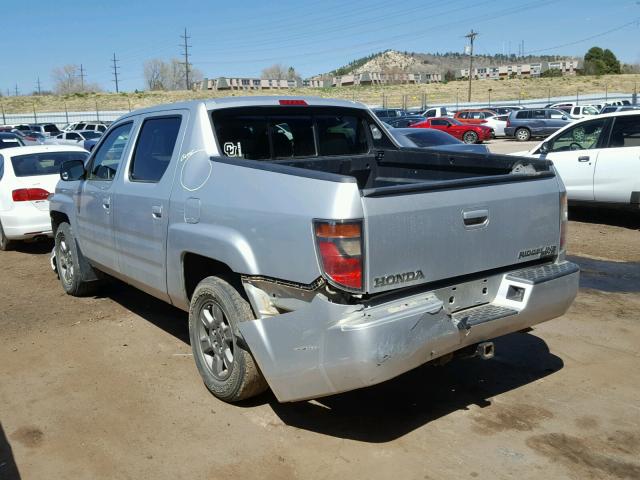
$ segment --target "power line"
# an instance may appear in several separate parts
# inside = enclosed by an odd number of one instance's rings
[[[116,93],[119,93],[118,72],[119,67],[117,66],[118,58],[117,60],[116,55],[114,52],[112,61],[113,63],[113,67],[112,65],[114,78],[115,83]]]
[[[472,80],[473,75],[472,71],[473,67],[473,53],[474,41],[478,34],[478,32],[474,32],[472,28],[469,34],[465,35],[465,38],[468,38],[470,42],[470,53],[469,74],[468,97],[468,102],[471,102]]]
[[[186,26],[184,30],[184,35],[181,35],[184,41],[184,45],[179,45],[184,48],[184,52],[185,78],[186,90],[190,90],[189,73],[189,55],[188,48],[192,46],[188,44],[188,41],[191,37],[188,36]]]
[[[83,64],[80,64],[80,73],[79,75],[81,83],[81,91],[84,91],[85,78],[86,76],[83,66]]]

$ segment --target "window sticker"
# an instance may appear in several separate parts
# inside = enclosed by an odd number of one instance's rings
[[[227,142],[223,144],[224,153],[229,157],[241,157],[243,156],[242,152],[241,143],[239,142],[235,143],[231,142]]]

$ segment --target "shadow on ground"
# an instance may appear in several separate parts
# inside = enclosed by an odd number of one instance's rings
[[[33,255],[37,255],[50,254],[54,246],[54,243],[52,239],[48,239],[46,240],[38,241],[20,242],[16,242],[13,248],[14,251],[27,254]]]
[[[385,383],[375,386],[313,401],[290,404],[279,404],[270,393],[269,402],[274,411],[286,425],[340,438],[376,443],[392,441],[439,418],[459,410],[465,410],[471,405],[486,407],[491,405],[490,398],[515,389],[544,377],[561,369],[564,364],[560,358],[550,353],[545,342],[536,336],[525,333],[515,333],[496,340],[496,357],[492,360],[460,359],[443,366],[424,366]]]
[[[551,353],[543,340],[529,333],[515,333],[495,340],[496,357],[488,361],[473,359],[455,360],[444,366],[424,366],[385,383],[375,386],[309,402],[280,404],[270,392],[238,405],[244,409],[267,403],[286,425],[336,437],[376,443],[389,441],[402,436],[438,418],[473,405],[484,407],[490,405],[489,398],[515,389],[544,377],[563,368],[563,361]],[[104,295],[187,344],[189,340],[187,314],[131,287],[119,282],[115,282],[104,290]],[[211,402],[218,401],[212,396]]]
[[[569,260],[579,265],[581,270],[580,281],[580,287],[594,289],[607,292],[624,293],[640,292],[640,262],[618,262],[599,260],[576,256],[568,256]]]
[[[5,480],[18,480],[21,478],[13,456],[12,448],[7,439],[1,423],[0,424],[0,479]]]
[[[569,210],[569,219],[572,221],[597,224],[602,224],[626,228],[636,230],[640,230],[640,210],[634,211],[620,209],[616,209],[600,207],[580,207],[572,206]]]

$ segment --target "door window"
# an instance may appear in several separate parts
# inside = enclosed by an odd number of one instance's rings
[[[640,115],[635,115],[631,116],[615,117],[614,123],[609,141],[608,148],[635,147],[640,147]]]
[[[81,138],[79,134],[72,132],[71,132],[67,134],[67,139],[70,140],[80,140]]]
[[[551,147],[550,152],[559,152],[575,150],[587,150],[597,148],[603,131],[607,121],[606,119],[599,119],[583,123],[567,130],[555,138]]]
[[[93,158],[91,168],[88,175],[88,179],[97,180],[113,180],[125,151],[133,124],[130,122],[118,126],[109,133],[100,145]]]
[[[432,120],[431,123],[432,126],[446,126],[449,124],[448,121],[444,120]]]
[[[167,169],[173,155],[181,123],[181,117],[163,117],[161,118],[152,118],[145,120],[141,128],[133,156],[130,169],[130,177],[131,181],[152,182],[159,182]]]
[[[529,110],[525,111],[520,111],[516,113],[516,118],[519,119],[526,119],[531,118],[531,111],[527,111]]]

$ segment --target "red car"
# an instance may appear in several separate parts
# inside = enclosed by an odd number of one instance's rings
[[[486,140],[490,140],[493,136],[493,129],[489,127],[478,125],[464,124],[452,118],[440,117],[428,119],[412,125],[408,128],[431,128],[443,131],[459,139],[468,144],[481,143]]]

